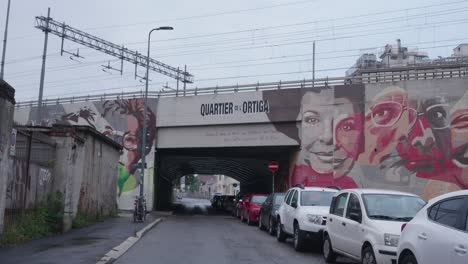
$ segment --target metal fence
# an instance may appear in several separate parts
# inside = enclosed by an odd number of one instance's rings
[[[439,68],[434,69],[434,66],[407,67],[395,69],[375,70],[370,69],[362,72],[360,76],[337,77],[331,78],[311,79],[258,83],[238,85],[219,86],[200,88],[196,87],[185,90],[177,90],[149,91],[148,96],[150,98],[189,96],[224,93],[232,93],[265,90],[304,88],[356,83],[376,83],[415,80],[446,79],[453,78],[464,78],[468,77],[468,64],[458,64],[454,65],[434,65]],[[51,105],[72,103],[87,102],[121,99],[143,98],[145,92],[139,91],[92,95],[47,99],[43,100],[43,105]],[[35,100],[29,101],[18,102],[15,107],[32,107],[39,103]]]
[[[13,157],[13,169],[8,175],[5,212],[4,224],[6,228],[18,222],[24,212],[34,209],[46,198],[48,194],[52,192],[52,186],[53,168],[55,160],[55,144],[48,140],[48,137],[43,134],[35,132],[27,132],[19,130],[17,134],[15,157]]]

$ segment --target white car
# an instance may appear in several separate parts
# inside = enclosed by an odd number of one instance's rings
[[[349,189],[338,192],[333,198],[324,232],[323,253],[324,258],[327,263],[333,263],[336,259],[337,255],[342,255],[359,261],[366,264],[395,264],[397,259],[397,248],[402,227],[402,225],[411,220],[426,203],[420,197],[413,194],[393,191],[365,189]]]
[[[442,263],[461,264],[468,264],[468,190],[463,190],[442,195],[432,199],[426,205],[408,224],[404,226],[398,249],[398,264],[438,264]]]
[[[293,187],[286,193],[285,198],[278,210],[277,217],[277,241],[284,242],[288,236],[294,237],[294,248],[298,251],[304,250],[306,245],[307,240],[312,240],[312,242],[322,242],[322,233],[326,220],[326,215],[328,214],[333,195],[338,191],[330,188],[312,187],[301,187]]]

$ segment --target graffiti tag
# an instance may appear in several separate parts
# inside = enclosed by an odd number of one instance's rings
[[[50,181],[51,177],[51,173],[48,169],[40,168],[39,177],[39,185],[42,186],[45,184]]]

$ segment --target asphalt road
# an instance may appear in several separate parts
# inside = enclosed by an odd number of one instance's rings
[[[209,206],[209,202],[205,200],[183,199],[182,204],[175,210],[175,214],[167,218],[147,234],[115,263],[122,264],[129,263],[150,264],[158,263],[163,264],[178,264],[182,263],[197,264],[215,263],[220,264],[257,264],[286,263],[290,264],[303,263],[325,263],[320,252],[314,251],[299,253],[294,250],[290,239],[285,243],[278,243],[275,238],[260,230],[255,226],[247,226],[238,219],[231,216],[214,212]],[[338,263],[344,264],[353,262],[340,258]]]

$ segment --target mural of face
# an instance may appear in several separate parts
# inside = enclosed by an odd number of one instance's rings
[[[450,113],[451,132],[452,144],[452,160],[456,167],[460,168],[462,170],[457,174],[458,178],[457,181],[460,186],[466,189],[468,188],[468,92],[466,92],[462,98],[458,101],[452,109]]]
[[[429,99],[409,102],[409,109],[413,113],[409,115],[409,131],[406,141],[402,141],[397,147],[398,152],[405,161],[405,166],[411,171],[415,172],[418,177],[442,180],[446,180],[445,168],[450,167],[451,144],[450,139],[450,132],[448,112],[448,105],[444,97],[436,97]]]
[[[328,175],[333,174],[333,178],[338,178],[344,176],[352,167],[356,158],[359,153],[359,146],[361,139],[362,128],[360,114],[354,112],[354,107],[351,101],[345,98],[334,98],[333,90],[328,89],[321,92],[322,93],[309,92],[304,95],[302,99],[301,108],[302,117],[301,124],[301,150],[299,163],[308,166],[319,175],[321,174]]]
[[[375,165],[379,164],[389,157],[396,148],[400,139],[406,136],[408,130],[409,118],[410,115],[407,106],[407,93],[403,88],[392,86],[385,89],[374,97],[366,114],[365,119],[365,149],[360,158],[360,163],[370,165]]]
[[[143,114],[144,110],[143,105],[143,99],[129,99],[131,100],[108,101],[103,103],[104,112],[103,115],[114,114],[122,116],[126,121],[126,132],[114,130],[112,126],[107,126],[104,134],[110,137],[123,146],[123,154],[121,155],[120,162],[118,180],[119,193],[134,189],[137,185],[137,179],[139,179],[136,174],[139,172],[138,163],[141,158],[141,135],[143,127]],[[148,132],[147,143],[148,148],[145,154],[148,154],[153,144],[155,136],[155,116],[151,109],[148,109],[147,114],[148,114],[147,121]]]

